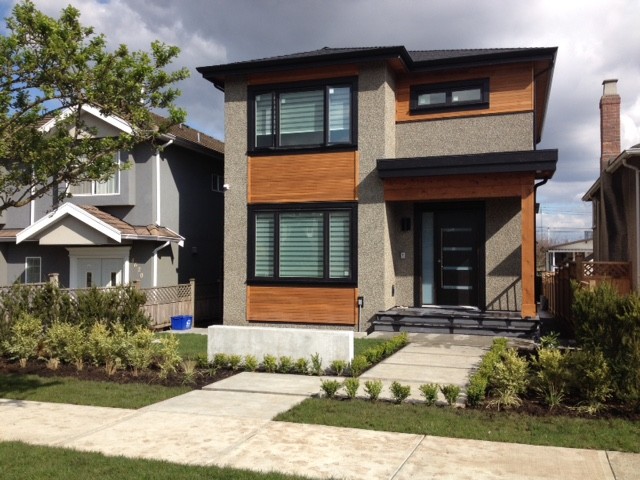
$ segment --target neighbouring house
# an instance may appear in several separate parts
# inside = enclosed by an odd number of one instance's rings
[[[593,220],[594,260],[600,262],[630,262],[632,270],[632,286],[637,291],[640,287],[640,270],[637,265],[640,258],[640,144],[634,146],[625,150],[621,150],[620,107],[621,100],[617,90],[617,79],[603,81],[603,94],[600,101],[601,154],[600,161],[600,176],[584,195],[582,200],[592,202]]]
[[[510,318],[535,319],[535,191],[555,172],[558,150],[536,150],[542,135],[557,49],[545,48],[413,51],[398,46],[368,48],[331,48],[264,59],[202,67],[197,70],[225,95],[225,183],[230,184],[225,196],[224,324],[234,325],[306,325],[363,330],[392,307],[462,307],[478,313],[507,313]]]
[[[545,253],[545,270],[551,273],[566,262],[575,261],[579,259],[586,261],[592,260],[593,256],[593,238],[585,238],[587,239],[562,243],[549,246]]]
[[[57,206],[51,195],[32,201],[27,207],[7,209],[0,218],[0,284],[45,282],[50,274],[58,273],[61,286],[73,288],[114,286],[138,281],[141,287],[169,286],[195,279],[197,296],[211,298],[211,305],[218,305],[207,315],[213,318],[221,316],[223,195],[224,144],[219,141],[185,125],[175,125],[161,139],[162,148],[156,149],[149,143],[138,144],[132,151],[118,153],[114,159],[124,167],[106,182],[88,182],[68,187],[72,196]],[[99,136],[115,135],[128,126],[123,121],[113,116],[105,117],[92,107],[83,107],[83,122],[96,128]],[[41,128],[55,128],[55,120],[50,124]]]

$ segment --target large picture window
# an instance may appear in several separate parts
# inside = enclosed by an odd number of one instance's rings
[[[251,127],[250,150],[269,149],[313,148],[350,145],[354,144],[355,100],[354,81],[338,81],[325,84],[317,84],[283,88],[254,89],[250,96]]]
[[[419,85],[411,87],[411,111],[415,113],[422,113],[452,110],[481,109],[489,107],[489,79],[480,79],[468,81],[434,85]]]
[[[327,205],[273,207],[269,206],[250,207],[250,233],[249,238],[250,280],[257,282],[285,282],[306,281],[350,283],[355,281],[355,249],[356,209],[353,204]]]

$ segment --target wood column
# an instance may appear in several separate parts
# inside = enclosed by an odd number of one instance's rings
[[[521,252],[521,268],[522,304],[521,313],[522,317],[535,317],[537,313],[535,297],[535,204],[534,187],[531,183],[522,185],[521,202],[522,239]]]

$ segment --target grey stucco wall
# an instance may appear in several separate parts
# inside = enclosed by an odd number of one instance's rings
[[[65,287],[69,287],[69,252],[63,247],[52,246],[42,247],[33,242],[26,242],[18,245],[7,245],[5,250],[6,266],[6,285],[10,285],[17,281],[24,282],[25,264],[26,256],[41,257],[41,281],[47,281],[50,273],[58,273],[60,285]]]
[[[245,81],[228,81],[225,85],[225,182],[231,186],[225,193],[224,204],[225,223],[224,228],[224,323],[231,325],[247,325],[246,316],[247,237],[247,87]]]
[[[521,217],[521,204],[519,198],[492,199],[486,202],[486,228],[485,259],[486,281],[486,305],[488,310],[518,311],[521,307],[522,300],[521,283],[521,244],[522,240]]]
[[[391,203],[387,203],[387,219],[393,265],[393,270],[395,277],[395,294],[394,305],[405,306],[413,306],[415,302],[414,288],[415,288],[414,270],[415,254],[414,256],[415,230],[416,226],[414,216],[414,208],[412,203],[408,202],[395,202]],[[408,218],[411,222],[411,229],[407,231],[402,231],[401,225],[402,218]]]
[[[396,158],[450,155],[483,153],[501,151],[520,151],[533,149],[533,126],[534,118],[532,113],[488,116],[402,123],[396,126]]]
[[[383,310],[395,304],[393,293],[395,281],[386,206],[384,200],[382,182],[376,173],[376,159],[381,158],[392,158],[395,154],[395,99],[392,76],[384,64],[380,63],[363,67],[360,73],[358,87],[358,146],[360,154],[358,200],[358,294],[364,297],[364,307],[361,312],[360,329],[365,329],[368,322],[378,310]]]

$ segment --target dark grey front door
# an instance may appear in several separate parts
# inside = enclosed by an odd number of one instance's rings
[[[422,211],[421,248],[422,258],[422,305],[431,304],[461,306],[473,306],[482,307],[482,289],[484,275],[483,266],[483,257],[484,213],[482,208],[462,205],[452,205],[448,207]]]

